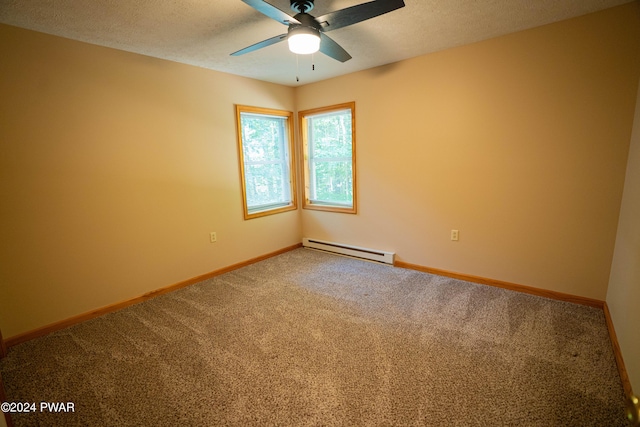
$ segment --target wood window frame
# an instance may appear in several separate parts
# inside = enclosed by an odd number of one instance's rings
[[[356,117],[355,102],[349,102],[301,111],[298,114],[298,122],[299,126],[303,175],[304,183],[303,208],[313,210],[335,212],[353,214],[357,214],[356,144]],[[344,206],[320,203],[314,203],[310,198],[310,179],[309,156],[307,117],[347,109],[351,111],[351,132],[352,152],[351,156],[352,168],[352,204],[349,208]]]
[[[257,218],[297,209],[296,168],[295,154],[293,112],[283,110],[235,104],[235,110],[236,114],[237,142],[241,184],[242,190],[243,216],[245,220]],[[287,119],[285,132],[288,139],[286,146],[288,150],[289,183],[291,199],[290,203],[284,206],[280,206],[269,209],[260,210],[255,212],[250,212],[247,200],[247,192],[245,176],[245,166],[243,144],[242,119],[242,113],[246,113],[258,115],[283,117]]]

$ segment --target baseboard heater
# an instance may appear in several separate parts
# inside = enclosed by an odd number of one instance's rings
[[[343,255],[389,264],[393,265],[395,253],[382,251],[343,244],[318,240],[315,239],[303,238],[303,247],[316,249]]]

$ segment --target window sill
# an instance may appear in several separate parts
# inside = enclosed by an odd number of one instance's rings
[[[257,218],[275,214],[298,209],[296,203],[276,208],[253,212],[250,213],[246,212],[244,214],[244,218],[245,220]]]
[[[304,203],[303,208],[305,209],[322,211],[342,213],[353,214],[357,213],[356,207],[354,206],[349,207],[336,205],[324,204],[315,204],[308,201]]]

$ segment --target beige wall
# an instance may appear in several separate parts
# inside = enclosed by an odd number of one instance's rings
[[[614,9],[301,87],[296,92],[296,106],[300,110],[349,101],[356,101],[357,135],[358,216],[305,210],[302,215],[304,236],[395,251],[401,261],[604,300],[613,252],[639,75],[640,23],[638,2]],[[450,229],[460,229],[460,241],[450,242]]]
[[[0,248],[0,328],[5,338],[172,284],[300,242],[300,211],[244,221],[238,168],[234,108],[235,103],[294,110],[294,89],[0,25],[0,132],[2,148],[0,159],[0,222],[2,241]],[[208,243],[210,231],[217,231],[218,243]]]
[[[640,392],[640,260],[640,89],[637,98],[635,118],[630,150],[614,256],[607,297],[607,301],[615,327],[617,336],[628,373],[633,387],[636,393]]]

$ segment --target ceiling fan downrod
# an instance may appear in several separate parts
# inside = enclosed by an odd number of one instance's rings
[[[290,0],[291,8],[294,11],[298,13],[307,13],[313,9],[314,7],[314,0]]]

